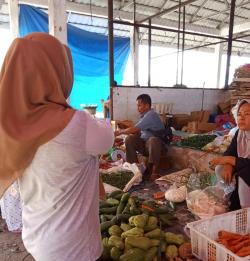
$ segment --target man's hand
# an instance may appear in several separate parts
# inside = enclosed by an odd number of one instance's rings
[[[221,173],[221,176],[224,180],[226,184],[230,184],[232,182],[233,174],[233,166],[229,164],[225,164],[227,165],[224,165],[222,169],[220,175]]]
[[[120,130],[116,130],[114,133],[115,136],[118,136],[122,134]]]
[[[114,133],[115,136],[118,136],[122,134],[128,135],[132,134],[136,134],[140,133],[140,129],[136,127],[130,127],[126,129],[116,130]]]

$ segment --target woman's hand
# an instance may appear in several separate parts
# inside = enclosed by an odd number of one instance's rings
[[[223,167],[220,174],[221,174],[221,176],[224,180],[226,184],[230,184],[232,182],[233,174],[233,166],[229,164],[225,164],[227,165],[223,165]]]
[[[236,166],[235,165],[236,158],[232,156],[220,156],[222,157],[217,157],[212,160],[209,162],[210,166],[215,167],[213,166],[220,165],[224,165],[228,164],[232,166]]]

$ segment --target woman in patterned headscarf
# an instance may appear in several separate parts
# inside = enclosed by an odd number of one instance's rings
[[[222,170],[221,168],[220,174],[226,183],[230,183],[232,180],[234,174],[236,178],[236,190],[234,194],[232,199],[235,201],[239,200],[240,206],[241,208],[250,207],[250,149],[250,99],[245,99],[240,101],[237,111],[237,122],[239,129],[236,133],[228,149],[224,154],[224,156],[215,158],[211,162],[212,165],[222,165]],[[233,202],[232,201],[233,205],[237,205],[237,202]],[[233,207],[237,209],[237,206]]]
[[[24,245],[37,261],[67,261],[92,261],[99,258],[102,251],[98,212],[99,202],[99,195],[98,154],[106,152],[113,145],[113,133],[111,127],[102,122],[96,120],[90,115],[83,111],[77,111],[70,107],[66,100],[69,96],[73,82],[73,71],[71,55],[69,49],[52,36],[44,33],[34,33],[22,38],[17,38],[10,47],[4,61],[0,76],[0,197],[12,183],[18,179],[22,203],[23,230],[22,234]]]

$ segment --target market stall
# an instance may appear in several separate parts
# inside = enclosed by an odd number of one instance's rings
[[[103,241],[105,260],[210,260],[202,247],[198,252],[194,252],[197,242],[194,234],[195,227],[199,226],[192,222],[203,222],[203,219],[209,218],[213,220],[218,214],[227,215],[229,204],[228,200],[233,188],[219,186],[214,170],[210,168],[209,162],[225,152],[231,142],[232,136],[228,135],[228,130],[222,130],[196,134],[179,131],[174,131],[173,141],[168,148],[165,158],[171,165],[161,171],[162,177],[152,182],[143,180],[143,161],[136,165],[126,163],[121,159],[124,159],[125,147],[121,140],[115,146],[103,159],[100,171],[104,180],[112,186],[107,194],[107,199],[100,203],[100,218]],[[209,244],[213,244],[215,239],[220,238],[221,229],[217,229],[216,233],[205,242],[207,250]],[[238,232],[225,227],[226,233]],[[114,151],[117,151],[116,155],[120,153],[120,157],[114,159]],[[201,233],[198,240],[204,240],[205,235]],[[221,256],[229,253],[223,248]],[[215,247],[220,248],[220,244],[216,243]],[[224,245],[230,249],[231,245]],[[242,239],[240,235],[234,236]],[[228,252],[234,257],[234,253]],[[174,238],[169,239],[169,235]]]

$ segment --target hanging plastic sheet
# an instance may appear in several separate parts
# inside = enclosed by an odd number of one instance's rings
[[[70,104],[75,108],[80,109],[80,104],[98,104],[97,112],[102,110],[101,98],[106,100],[109,94],[109,77],[108,54],[108,36],[90,32],[89,32],[69,24],[67,25],[68,35],[68,46],[70,47],[72,54],[74,66],[74,84],[70,99]],[[21,37],[32,32],[48,32],[48,15],[43,11],[38,8],[27,5],[20,5],[19,28]],[[114,37],[114,58],[115,80],[118,84],[121,84],[126,63],[128,58],[130,47],[130,43],[129,38],[122,38]]]

